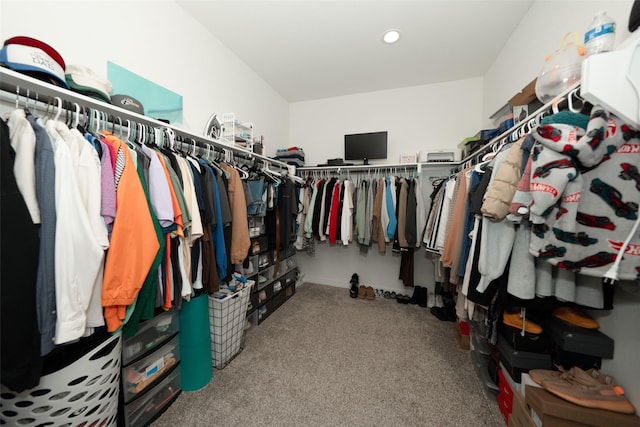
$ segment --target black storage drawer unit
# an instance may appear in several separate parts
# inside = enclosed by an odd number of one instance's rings
[[[598,330],[592,330],[574,326],[552,316],[548,316],[540,322],[545,332],[556,345],[562,350],[607,359],[612,359],[614,352],[614,340]]]

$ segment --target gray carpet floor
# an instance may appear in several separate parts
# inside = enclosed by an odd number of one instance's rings
[[[495,401],[486,399],[468,352],[459,348],[453,334],[453,323],[439,321],[425,308],[381,298],[371,301],[349,298],[347,289],[307,283],[297,289],[296,294],[261,324],[247,331],[244,349],[223,369],[214,371],[212,381],[201,390],[183,393],[153,426],[376,426],[505,426]]]

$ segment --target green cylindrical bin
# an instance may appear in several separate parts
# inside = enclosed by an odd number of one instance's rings
[[[196,391],[206,386],[212,378],[211,345],[211,340],[209,326],[208,297],[204,294],[194,298],[189,302],[183,301],[179,315],[180,327],[179,340],[181,360],[180,366],[181,382],[182,391]]]

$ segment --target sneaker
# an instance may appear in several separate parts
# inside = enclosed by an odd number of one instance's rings
[[[562,366],[557,366],[558,370],[556,371],[548,369],[532,369],[529,371],[529,375],[534,382],[539,385],[546,381],[561,381],[571,376],[581,376],[581,372],[576,371],[576,368],[572,368],[566,371]],[[596,369],[592,368],[583,372],[596,381],[603,385],[614,386],[616,383],[614,379],[611,375],[604,374]],[[583,376],[583,381],[587,378]]]
[[[505,325],[513,327],[517,329],[523,329],[527,332],[536,335],[542,333],[542,327],[539,325],[525,318],[524,323],[520,312],[509,313],[506,309],[503,313],[503,322]]]
[[[599,323],[575,307],[564,306],[556,308],[553,312],[553,315],[558,318],[572,325],[583,328],[588,329],[599,329]]]
[[[574,367],[571,374],[565,376],[560,379],[543,381],[542,384],[545,389],[557,396],[580,406],[598,409],[608,410],[625,414],[635,414],[635,407],[628,400],[624,394],[622,387],[612,384],[604,384],[596,378],[579,368]]]

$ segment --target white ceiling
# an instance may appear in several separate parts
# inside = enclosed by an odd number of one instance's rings
[[[263,1],[199,1],[177,0],[187,13],[201,23],[289,102],[293,102],[448,81],[483,76],[532,4],[534,0],[477,0],[367,1],[363,0],[337,1],[327,0]],[[382,43],[383,32],[391,28],[400,29],[401,40],[392,46]]]

